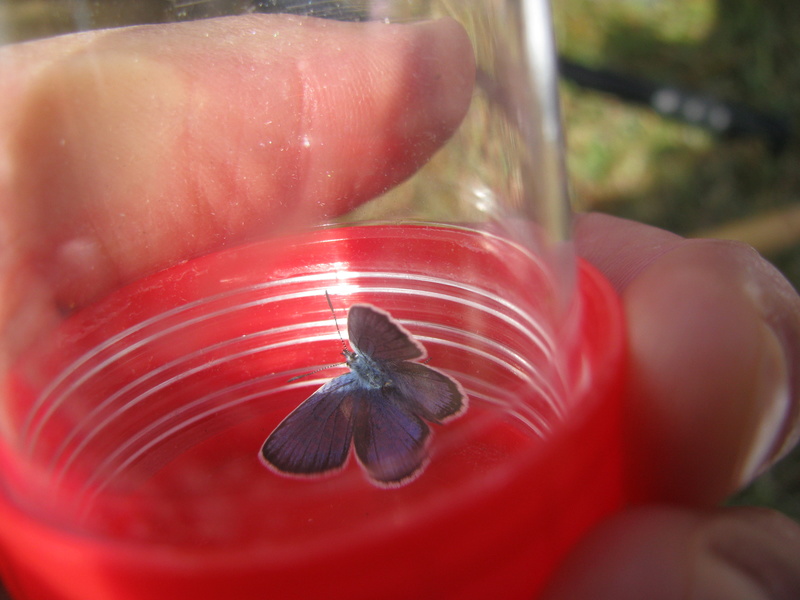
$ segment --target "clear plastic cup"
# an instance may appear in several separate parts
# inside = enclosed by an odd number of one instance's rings
[[[395,139],[384,157],[365,153],[347,176],[325,170],[341,147],[372,148],[356,124],[325,138],[326,123],[302,123],[279,141],[298,159],[291,177],[275,170],[269,153],[233,157],[243,181],[200,181],[176,189],[204,208],[211,193],[229,209],[260,193],[283,208],[264,222],[151,260],[158,268],[123,273],[99,292],[85,283],[105,276],[90,250],[96,229],[74,226],[69,211],[80,198],[63,177],[33,186],[58,156],[86,131],[57,125],[91,123],[118,94],[97,94],[97,105],[84,107],[51,91],[76,69],[75,62],[39,73],[35,97],[53,120],[22,147],[33,159],[12,182],[7,211],[36,232],[38,214],[24,201],[45,189],[60,217],[47,220],[57,271],[44,255],[27,256],[22,235],[15,250],[45,275],[22,279],[24,298],[6,318],[4,326],[2,420],[0,424],[0,564],[5,583],[18,598],[102,600],[197,598],[531,598],[580,535],[627,500],[618,420],[624,331],[616,298],[599,274],[572,254],[550,17],[546,1],[366,1],[350,2],[169,3],[144,16],[114,2],[70,15],[82,27],[196,19],[240,12],[274,13],[149,26],[118,45],[104,33],[35,42],[24,53],[73,39],[69,60],[88,60],[84,76],[102,91],[114,83],[96,75],[113,60],[146,82],[160,60],[193,62],[199,88],[209,73],[247,84],[243,57],[225,61],[226,43],[241,48],[250,32],[269,50],[270,38],[313,34],[320,56],[342,67],[306,83],[304,105],[347,90],[362,74],[348,56],[383,56],[386,40],[402,28],[418,28],[406,38],[406,103],[419,102],[415,94],[444,93],[435,116],[400,110],[406,121],[386,123]],[[468,408],[455,418],[432,424],[424,471],[392,486],[375,485],[354,456],[333,472],[299,478],[266,468],[259,449],[280,422],[324,383],[348,371],[341,356],[350,305],[367,303],[387,313],[427,349],[425,364],[458,382]],[[136,215],[107,213],[102,230],[130,234],[138,227],[160,228],[165,214],[147,204],[176,200],[146,195],[160,184],[146,183]],[[127,107],[134,125],[140,113],[167,113],[178,94],[156,73],[149,103]],[[235,129],[233,119],[194,147],[214,172],[215,147],[252,132]],[[76,176],[101,198],[113,185],[99,168]],[[102,166],[121,138],[96,134],[90,148]],[[270,114],[246,97],[228,109],[263,122]],[[328,43],[331,28],[362,28],[349,47]],[[209,40],[207,54],[183,56],[186,32]],[[180,114],[186,128],[203,127],[204,105]],[[53,296],[59,299],[57,316],[48,320],[30,317]],[[292,56],[285,47],[271,56],[277,73]],[[465,85],[467,102],[449,104],[453,85]],[[231,90],[209,86],[209,104]],[[192,240],[194,220],[175,236]],[[133,147],[145,159],[159,149]],[[328,181],[351,181],[345,192]],[[367,96],[354,112],[373,108]],[[247,181],[253,171],[263,172],[264,180]],[[437,77],[453,79],[442,92]],[[264,147],[278,141],[263,133]]]

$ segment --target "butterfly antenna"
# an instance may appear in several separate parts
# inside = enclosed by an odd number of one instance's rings
[[[312,371],[308,372],[292,377],[286,381],[288,383],[293,382],[300,379],[307,377],[328,369],[342,365],[344,363],[334,363],[332,364],[326,365]]]
[[[326,289],[325,294],[327,302],[333,317],[334,322],[344,350],[347,351],[347,347],[342,336],[341,331],[339,327],[338,322],[329,294]]]
[[[334,363],[319,368],[312,371],[295,376],[287,380],[288,383],[304,378],[317,373],[334,367],[339,366],[344,363]],[[347,347],[342,336],[331,300],[326,289],[325,294],[328,305],[331,311],[338,334],[342,343],[346,355],[347,352]]]

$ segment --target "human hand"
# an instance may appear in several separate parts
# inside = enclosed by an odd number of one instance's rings
[[[256,16],[171,26],[169,52],[163,51],[161,27],[88,33],[5,49],[0,56],[1,117],[0,230],[5,246],[0,254],[0,331],[4,363],[36,332],[117,286],[176,261],[272,232],[277,225],[298,227],[343,212],[401,181],[427,160],[458,125],[469,103],[473,80],[469,43],[456,25],[446,21],[409,27],[313,22]],[[694,585],[727,585],[734,573],[755,572],[769,578],[783,559],[784,572],[798,576],[797,551],[765,522],[775,519],[735,512],[723,517],[709,509],[774,458],[780,443],[769,439],[772,431],[787,441],[797,418],[796,353],[799,345],[797,296],[763,263],[732,246],[685,244],[671,234],[597,216],[578,222],[579,249],[619,287],[628,313],[633,361],[629,431],[648,433],[631,441],[641,457],[640,472],[650,472],[653,495],[691,508],[645,508],[611,519],[579,548],[553,584],[556,598],[679,597]],[[745,531],[762,542],[749,556],[773,561],[720,574],[696,540],[706,531]],[[792,383],[784,401],[769,385],[789,379]],[[369,52],[352,51],[359,38],[368,40]],[[420,72],[419,41],[426,41],[424,66]],[[794,524],[779,521],[778,529],[791,532]],[[775,329],[768,329],[761,314],[768,314]],[[698,587],[697,598],[715,597]],[[613,588],[622,573],[625,587]],[[769,554],[763,546],[784,548]]]
[[[720,509],[714,507],[767,468],[797,441],[800,423],[800,299],[786,280],[758,254],[741,244],[708,240],[688,240],[656,228],[601,215],[585,215],[577,220],[576,240],[579,253],[599,267],[620,293],[627,317],[630,345],[630,377],[625,409],[627,431],[637,480],[648,481],[650,498],[663,504],[627,510],[602,524],[575,549],[553,580],[546,599],[639,600],[797,598],[800,591],[800,526],[774,511],[751,508]]]

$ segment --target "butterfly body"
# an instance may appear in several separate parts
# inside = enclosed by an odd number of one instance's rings
[[[345,348],[343,352],[349,372],[327,382],[284,419],[265,441],[260,456],[266,465],[279,473],[298,476],[313,476],[333,472],[343,468],[353,446],[357,458],[372,482],[381,486],[396,486],[409,482],[421,473],[428,460],[427,449],[431,431],[427,423],[441,423],[462,413],[466,408],[466,396],[460,385],[448,375],[413,360],[424,358],[426,353],[422,345],[387,313],[370,305],[356,303],[348,311],[348,334],[353,350]]]
[[[384,369],[381,363],[372,359],[368,356],[347,350],[343,352],[345,358],[345,362],[349,369],[363,382],[370,387],[374,389],[388,388],[392,386],[391,373],[390,369]]]

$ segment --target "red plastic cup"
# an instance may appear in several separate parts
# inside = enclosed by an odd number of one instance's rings
[[[75,315],[23,357],[10,374],[13,393],[5,407],[4,428],[13,431],[0,446],[0,468],[4,474],[0,505],[1,573],[15,597],[32,600],[130,600],[308,598],[532,598],[573,543],[596,522],[621,507],[625,499],[619,415],[623,354],[621,314],[614,293],[594,270],[581,262],[576,297],[567,319],[553,304],[553,279],[537,256],[500,238],[468,229],[420,226],[373,226],[325,229],[289,239],[261,242],[195,259],[133,283]],[[364,301],[386,310],[427,347],[431,365],[458,379],[470,397],[466,414],[433,430],[430,464],[421,476],[402,488],[384,489],[370,484],[352,457],[343,471],[331,476],[307,479],[285,477],[263,467],[257,454],[272,428],[322,383],[342,371],[328,370],[292,382],[292,377],[341,360],[341,345],[324,293],[328,291],[341,324],[348,305]]]

